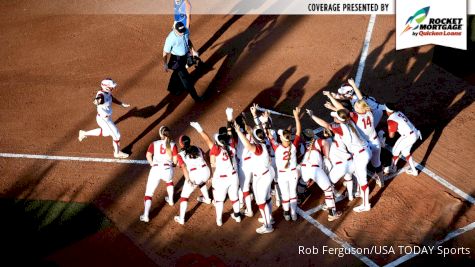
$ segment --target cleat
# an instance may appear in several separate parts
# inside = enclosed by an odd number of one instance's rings
[[[336,211],[333,215],[331,214],[328,215],[328,221],[331,222],[341,217],[342,213],[341,211]]]
[[[168,197],[169,196],[165,196],[165,200],[168,204],[169,206],[173,206],[174,204],[173,200]]]
[[[247,217],[253,217],[254,215],[253,211],[251,210],[252,211],[245,210],[244,215]]]
[[[264,225],[256,229],[256,232],[259,234],[265,234],[270,233],[274,231],[274,228],[272,226],[268,227],[267,227]]]
[[[81,130],[80,129],[78,139],[81,143],[84,139],[88,138],[87,137],[85,133],[85,131]]]
[[[129,154],[125,153],[121,151],[117,152],[119,153],[114,153],[114,157],[117,158],[124,159],[129,157]]]
[[[383,173],[386,175],[393,173],[395,173],[397,170],[396,166],[386,166],[388,167],[384,167]]]
[[[140,221],[147,223],[149,222],[149,218],[144,215],[141,215],[140,217]]]
[[[360,213],[361,212],[365,212],[370,210],[371,208],[368,204],[368,206],[363,205],[365,204],[361,204],[361,205],[354,208],[353,207],[353,211]]]
[[[288,213],[288,211],[286,215],[286,212],[284,212],[284,218],[286,221],[290,221],[291,217]]]
[[[384,187],[384,182],[382,178],[377,174],[376,173],[372,176],[372,180],[373,179],[375,180],[377,185],[381,188]]]
[[[184,223],[184,219],[182,219],[178,216],[175,216],[174,219],[174,221],[182,225],[184,225],[185,221]]]
[[[203,203],[207,204],[211,204],[212,202],[212,200],[208,198],[209,199],[205,199],[203,196],[199,196],[198,198],[197,196],[197,201]]]
[[[328,207],[325,202],[324,204],[323,202],[322,207],[323,212],[324,211],[328,210]]]
[[[217,219],[216,222],[217,226],[219,226],[219,227],[223,225],[222,220],[221,219]]]
[[[298,217],[296,213],[295,213],[291,215],[292,221],[296,221]]]
[[[416,176],[418,175],[418,171],[416,170],[411,169],[407,169],[406,172],[406,174],[413,175],[411,176]]]
[[[258,222],[264,224],[264,220],[261,216],[259,219],[258,217]],[[274,225],[272,224],[275,224],[275,220],[272,218],[271,217],[270,224]]]
[[[233,214],[231,214],[231,218],[235,220],[235,221],[239,223],[240,221],[241,223],[241,217],[240,216],[236,216]]]

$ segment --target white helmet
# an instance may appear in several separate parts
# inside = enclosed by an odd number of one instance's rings
[[[101,88],[106,91],[111,91],[111,89],[114,89],[117,85],[116,81],[115,83],[111,78],[107,78],[101,81]]]
[[[354,94],[354,89],[349,85],[345,84],[343,85],[338,89],[338,93],[341,95],[353,96],[352,95]]]

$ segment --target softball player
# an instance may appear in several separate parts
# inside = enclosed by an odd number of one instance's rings
[[[253,136],[256,143],[252,144],[240,130],[240,126],[235,122],[235,130],[239,138],[247,150],[252,154],[252,158],[249,164],[252,166],[253,178],[253,190],[255,197],[256,204],[258,205],[262,218],[263,225],[255,230],[257,233],[262,234],[270,233],[274,231],[272,224],[272,204],[270,196],[271,185],[273,180],[271,173],[271,162],[269,154],[265,146],[265,134],[263,130],[256,128],[253,132]]]
[[[173,196],[174,190],[172,178],[173,178],[173,167],[177,162],[178,149],[175,143],[171,141],[169,128],[165,126],[160,126],[159,133],[160,139],[151,143],[148,148],[146,155],[147,160],[151,167],[147,182],[144,200],[144,213],[140,216],[140,220],[144,222],[149,222],[149,213],[152,201],[152,197],[161,179],[166,183],[168,196],[165,197],[165,201],[171,206],[173,206]]]
[[[222,226],[222,215],[224,207],[224,203],[227,194],[231,201],[233,209],[233,214],[231,214],[231,218],[237,222],[241,221],[239,206],[238,191],[239,180],[237,174],[237,166],[236,157],[235,142],[229,140],[229,135],[225,134],[217,134],[214,136],[215,142],[214,144],[209,136],[202,128],[198,122],[191,122],[190,125],[195,128],[207,144],[210,150],[210,158],[211,166],[215,168],[212,181],[214,202],[216,213],[216,222],[218,226]]]
[[[360,89],[359,91],[353,79],[349,79],[347,84],[342,85],[338,90],[338,94],[331,93],[335,99],[344,100],[350,100],[353,107],[357,101],[361,99],[365,100],[371,109],[373,113],[374,119],[374,128],[377,128],[377,126],[381,120],[382,117],[385,110],[385,105],[378,103],[373,97],[367,96],[362,95]],[[359,93],[359,97],[356,93],[357,90]]]
[[[266,111],[259,116],[257,116],[257,111],[258,105],[254,103],[250,110],[252,115],[256,126],[261,128],[266,134],[265,145],[271,159],[271,167],[270,171],[273,178],[273,184],[272,182],[273,191],[270,192],[275,195],[275,200],[276,207],[281,207],[281,194],[280,189],[277,182],[276,167],[275,157],[275,153],[273,149],[269,138],[266,137],[271,134],[275,141],[277,138],[276,132],[272,128],[272,120],[270,116],[270,113]]]
[[[400,135],[399,139],[396,142],[392,150],[392,162],[390,167],[385,170],[386,173],[395,172],[397,168],[397,164],[400,154],[406,157],[406,161],[409,163],[411,168],[405,172],[416,177],[418,174],[414,161],[411,155],[411,149],[414,144],[418,139],[422,139],[421,133],[407,118],[402,112],[395,110],[393,105],[389,104],[386,104],[386,112],[388,116],[387,122],[388,124],[388,134],[390,138],[394,137],[397,131]]]
[[[211,204],[211,200],[209,197],[206,183],[209,179],[210,175],[210,170],[205,160],[203,151],[198,147],[190,145],[189,140],[182,143],[184,146],[178,154],[177,161],[183,172],[185,180],[180,198],[180,211],[179,216],[174,217],[175,221],[182,225],[185,223],[185,216],[189,198],[194,189],[199,187],[202,194],[202,196],[198,197],[198,201],[204,203]]]
[[[311,140],[308,143],[301,164],[301,172],[303,181],[307,183],[312,180],[323,190],[325,197],[325,203],[329,210],[328,221],[333,221],[337,219],[342,215],[341,211],[336,211],[335,201],[333,191],[333,187],[331,183],[329,178],[323,169],[323,155],[328,156],[328,152],[329,148],[327,143],[323,139],[313,136]]]
[[[363,203],[353,209],[356,212],[370,211],[369,194],[369,188],[367,182],[367,171],[366,167],[370,160],[371,154],[368,144],[363,135],[352,121],[348,110],[344,109],[342,105],[336,101],[332,101],[332,105],[340,109],[336,112],[331,112],[331,116],[333,117],[336,124],[332,124],[328,123],[314,115],[312,111],[307,110],[307,112],[317,124],[332,131],[335,135],[339,135],[339,137],[348,150],[352,155],[355,168],[355,175],[363,193],[362,192]],[[334,98],[330,98],[330,100],[334,100]]]
[[[88,131],[80,130],[78,138],[80,142],[84,140],[88,136],[111,136],[113,140],[114,154],[114,158],[127,158],[129,155],[121,151],[120,150],[120,138],[121,136],[118,129],[112,120],[112,102],[120,105],[125,108],[130,107],[130,105],[122,102],[118,100],[112,96],[112,91],[116,88],[117,84],[111,78],[107,78],[101,82],[101,90],[97,92],[96,96],[93,102],[97,107],[97,112],[96,121],[100,128],[93,129]]]
[[[291,143],[291,133],[287,130],[279,130],[278,134],[282,143],[280,144],[276,142],[273,138],[271,140],[273,148],[275,152],[278,175],[278,182],[282,196],[282,204],[284,211],[284,216],[285,220],[297,220],[297,215],[296,211],[297,205],[297,191],[296,193],[298,179],[297,164],[297,148],[299,145],[300,140],[301,126],[299,116],[300,108],[296,107],[293,111],[296,124],[296,132],[294,141]],[[289,212],[289,204],[290,206],[290,215]]]
[[[348,151],[340,136],[335,134],[327,129],[324,130],[327,136],[332,137],[326,139],[330,141],[330,147],[328,155],[330,163],[325,166],[331,166],[329,174],[330,181],[335,185],[343,176],[344,180],[343,183],[347,190],[349,201],[351,201],[354,199],[353,190],[353,181],[352,176],[355,172],[355,168],[353,162],[353,157]],[[336,125],[331,126],[336,128]]]

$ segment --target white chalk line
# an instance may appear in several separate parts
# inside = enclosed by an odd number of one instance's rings
[[[84,157],[62,156],[39,155],[25,154],[1,153],[0,152],[0,157],[7,158],[16,158],[37,159],[48,160],[69,161],[73,161],[94,162],[109,163],[130,164],[149,165],[148,160],[134,160],[120,159],[102,158]]]
[[[305,212],[303,211],[299,208],[297,208],[297,212],[300,216],[313,225],[323,233],[331,239],[340,245],[344,248],[349,250],[351,251],[355,251],[355,248],[345,241],[339,237],[332,231],[314,219],[309,215]],[[367,265],[373,267],[378,267],[378,265],[370,259],[367,257],[361,254],[352,254]]]
[[[358,67],[356,75],[355,80],[356,85],[359,87],[362,78],[369,49],[371,39],[374,26],[376,19],[376,15],[372,14],[369,21],[365,38],[362,50]]]
[[[452,184],[445,179],[435,173],[419,163],[415,162],[416,168],[424,173],[442,185],[455,193],[473,205],[475,204],[475,198],[465,192]],[[390,146],[386,145],[384,148],[391,152],[392,148]],[[403,156],[399,157],[407,162],[406,158]]]
[[[448,241],[465,233],[474,229],[475,229],[475,222],[472,222],[472,223],[464,227],[455,230],[449,233],[445,238],[434,243],[433,246],[437,247]],[[383,266],[386,267],[394,267],[399,265],[419,255],[420,254],[416,254],[412,253],[411,254],[407,254],[401,257],[396,260],[385,265]]]

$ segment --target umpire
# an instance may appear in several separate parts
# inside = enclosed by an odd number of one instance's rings
[[[197,55],[193,48],[192,44],[189,38],[189,32],[182,22],[177,22],[172,30],[166,39],[163,52],[163,63],[164,71],[173,70],[168,87],[168,91],[174,95],[178,95],[183,91],[187,91],[195,101],[203,101],[202,97],[198,96],[193,84],[191,77],[186,68],[187,62],[187,57]]]

